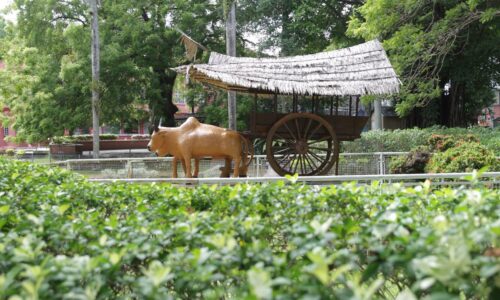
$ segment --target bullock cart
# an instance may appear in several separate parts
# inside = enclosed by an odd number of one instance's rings
[[[357,46],[310,55],[276,58],[262,58],[232,57],[212,52],[208,64],[198,64],[177,68],[177,72],[184,72],[189,79],[227,90],[255,95],[254,108],[250,118],[250,131],[243,133],[251,139],[262,138],[266,141],[266,154],[271,167],[280,175],[297,173],[301,175],[322,175],[327,173],[334,167],[338,174],[339,142],[353,140],[358,138],[369,117],[360,103],[360,96],[369,94],[376,95],[386,95],[398,92],[400,83],[380,43],[375,40]],[[266,109],[259,111],[258,99],[268,99]]]

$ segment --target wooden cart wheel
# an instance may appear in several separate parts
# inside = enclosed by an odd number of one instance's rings
[[[327,173],[338,160],[338,143],[335,132],[330,124],[320,116],[309,113],[290,113],[279,120],[273,125],[267,135],[266,142],[266,152],[267,158],[272,168],[280,175],[293,174],[297,173],[301,176],[322,175]]]

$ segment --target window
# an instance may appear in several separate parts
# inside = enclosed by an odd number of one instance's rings
[[[10,136],[9,135],[9,129],[10,128],[6,127],[4,128],[3,129],[4,137]]]

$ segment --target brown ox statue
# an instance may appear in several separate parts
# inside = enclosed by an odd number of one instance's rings
[[[237,177],[246,175],[248,165],[253,157],[253,153],[250,149],[248,140],[237,132],[211,125],[200,123],[195,117],[189,117],[181,126],[172,128],[156,126],[151,136],[151,140],[148,144],[148,150],[159,156],[173,155],[173,172],[172,177],[177,179],[177,162],[181,161],[186,177],[190,178],[194,175],[191,172],[191,159],[195,158],[195,164],[194,177],[198,177],[199,167],[199,159],[204,157],[221,158],[225,158],[225,168],[222,173],[222,177],[229,177],[231,161],[234,161],[234,167],[233,176]],[[248,154],[252,155],[248,160]]]

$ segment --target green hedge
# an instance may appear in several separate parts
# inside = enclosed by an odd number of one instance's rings
[[[454,136],[457,138],[464,138],[468,135],[472,135],[477,138],[482,145],[495,152],[495,155],[500,156],[500,128],[493,129],[480,127],[468,128],[447,128],[435,126],[430,128],[420,129],[416,128],[410,129],[387,131],[370,131],[362,133],[361,138],[351,142],[342,142],[342,152],[380,152],[384,151],[389,152],[407,152],[419,146],[425,145],[429,139],[433,134],[448,135]]]
[[[68,172],[0,158],[0,299],[30,298],[35,299],[107,299],[124,298],[147,299],[388,299],[413,299],[417,298],[436,299],[493,299],[500,291],[500,275],[499,258],[493,255],[499,246],[500,190],[487,188],[430,190],[427,185],[415,188],[377,185],[362,187],[351,184],[340,187],[331,186],[322,188],[284,183],[227,187],[210,186],[179,188],[168,185],[95,184]]]
[[[56,136],[51,139],[51,142],[55,144],[64,144],[68,143],[70,144],[82,142],[92,141],[93,137],[92,135],[78,135],[74,136]],[[113,134],[102,134],[98,136],[100,140],[115,140],[119,137],[118,136]]]
[[[440,152],[435,152],[426,167],[426,171],[432,173],[470,172],[487,167],[489,171],[500,171],[500,163],[495,156],[492,151],[488,149],[484,146],[476,142],[465,142]]]
[[[411,150],[407,155],[398,157],[391,160],[390,165],[391,173],[400,174],[425,173],[440,173],[469,172],[486,168],[493,172],[500,171],[500,160],[495,156],[494,151],[479,143],[479,141],[474,135],[458,136],[433,134],[429,139],[425,145],[419,146]]]

